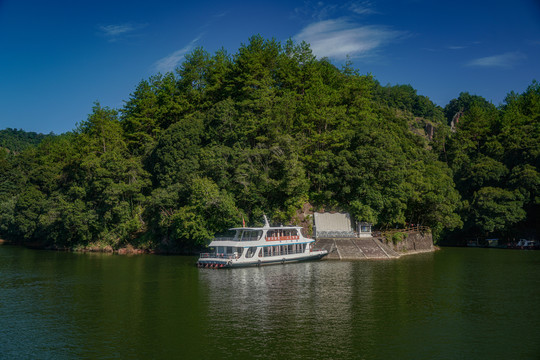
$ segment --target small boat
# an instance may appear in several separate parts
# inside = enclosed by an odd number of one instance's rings
[[[478,239],[472,239],[468,241],[467,244],[468,247],[479,247],[481,246]]]
[[[521,239],[516,243],[512,243],[508,244],[508,248],[517,249],[532,250],[537,249],[540,247],[538,242],[534,240],[522,239]]]
[[[231,237],[218,237],[213,239],[209,246],[215,252],[207,253],[201,253],[197,263],[197,267],[212,268],[223,268],[257,266],[321,259],[328,254],[327,250],[313,250],[314,239],[303,237],[300,226],[284,226],[274,227],[269,225],[268,220],[264,215],[265,226],[261,227],[245,227],[228,229],[235,234]]]

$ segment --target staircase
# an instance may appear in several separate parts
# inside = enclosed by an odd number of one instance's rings
[[[315,244],[315,248],[320,248],[328,250],[329,253],[327,257],[329,259],[349,260],[366,259],[383,259],[396,258],[400,256],[399,254],[385,245],[377,238],[318,238]]]

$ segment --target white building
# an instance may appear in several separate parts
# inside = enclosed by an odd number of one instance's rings
[[[314,215],[314,237],[317,238],[327,237],[332,238],[341,238],[364,237],[371,237],[371,228],[372,224],[364,222],[360,222],[356,224],[356,231],[349,213],[315,213]]]
[[[372,237],[372,225],[371,223],[363,222],[358,222],[357,225],[357,231],[358,237]]]

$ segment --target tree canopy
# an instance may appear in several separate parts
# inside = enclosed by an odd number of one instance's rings
[[[455,133],[449,136],[445,155],[454,174],[455,182],[464,202],[458,212],[466,224],[459,234],[486,236],[495,233],[504,235],[515,234],[538,234],[540,214],[539,210],[540,200],[539,194],[540,176],[539,171],[540,159],[540,84],[534,81],[523,94],[510,93],[503,105],[497,108],[480,97],[462,93],[459,98],[451,101],[444,110],[448,119],[451,119],[453,111],[462,111]]]
[[[307,204],[314,209],[346,210],[380,228],[403,227],[407,222],[429,226],[437,237],[454,230],[487,234],[507,230],[522,223],[532,224],[538,216],[540,87],[535,81],[524,94],[511,94],[499,109],[480,97],[463,93],[443,109],[408,85],[382,86],[370,75],[362,75],[348,63],[340,70],[326,59],[316,59],[307,43],[280,42],[254,35],[232,55],[221,49],[212,55],[201,48],[195,49],[174,72],[155,75],[139,83],[121,109],[110,109],[96,103],[91,114],[73,132],[45,139],[35,146],[24,149],[16,156],[0,151],[0,236],[23,242],[37,242],[59,248],[93,247],[116,248],[129,244],[149,248],[167,247],[187,252],[203,244],[214,233],[242,223],[242,218],[255,223],[265,212],[278,221],[297,221],[295,214]],[[450,131],[449,122],[460,112],[455,132]],[[427,128],[435,129],[435,136],[428,136]]]
[[[52,133],[47,135],[39,133],[31,132],[27,132],[21,129],[6,128],[6,129],[0,131],[0,149],[6,150],[10,152],[19,153],[29,147],[34,146],[38,144],[45,139],[51,137],[56,136]]]

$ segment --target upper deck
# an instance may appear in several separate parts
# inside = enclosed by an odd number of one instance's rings
[[[242,242],[274,241],[296,241],[301,239],[312,240],[302,236],[301,231],[301,227],[295,226],[285,226],[281,227],[248,228],[234,228],[230,230],[235,232],[234,236],[220,236],[213,239],[213,241]]]

